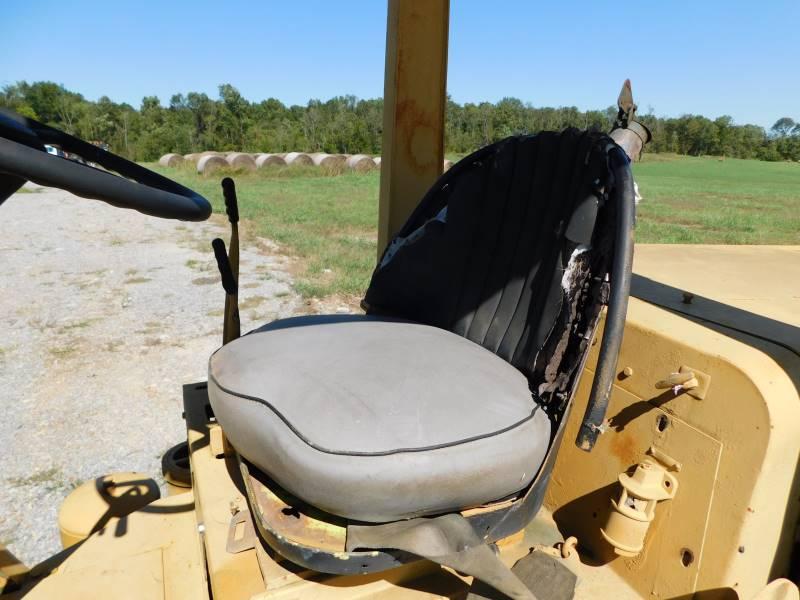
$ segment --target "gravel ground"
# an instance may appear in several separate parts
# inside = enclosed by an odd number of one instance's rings
[[[205,378],[208,356],[220,343],[224,297],[210,246],[212,237],[228,238],[225,222],[185,223],[154,218],[76,197],[60,190],[30,186],[31,193],[17,193],[0,206],[0,256],[2,260],[0,310],[4,333],[0,339],[0,446],[3,450],[0,496],[0,540],[21,559],[31,565],[60,549],[56,513],[63,498],[80,482],[113,471],[138,470],[160,479],[160,457],[166,449],[185,438],[180,385]],[[303,305],[290,289],[289,263],[268,240],[248,241],[245,235],[240,280],[242,330],[297,312]]]

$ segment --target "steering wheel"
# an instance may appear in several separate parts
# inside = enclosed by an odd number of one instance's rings
[[[117,207],[133,209],[145,214],[158,217],[188,221],[202,221],[210,216],[212,208],[207,200],[192,190],[136,164],[63,132],[5,109],[0,109],[0,204],[27,180],[43,185],[60,188],[82,197],[100,200]],[[57,145],[67,152],[77,154],[87,161],[99,165],[102,169],[50,154],[44,148],[45,144]]]

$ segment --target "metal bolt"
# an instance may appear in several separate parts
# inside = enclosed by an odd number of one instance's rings
[[[744,553],[745,551],[745,547],[743,546],[739,546],[738,548],[738,552],[740,553]]]
[[[634,373],[633,367],[627,366],[623,369],[623,373],[624,377],[631,377]]]
[[[687,292],[684,291],[682,294],[682,303],[687,304],[691,304],[694,298],[694,294]]]

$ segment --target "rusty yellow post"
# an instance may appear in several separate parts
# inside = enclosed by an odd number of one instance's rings
[[[449,0],[389,0],[388,8],[384,97],[384,117],[379,214],[378,246],[379,256],[393,235],[398,231],[424,194],[442,172],[444,156],[444,122],[446,99],[447,54],[449,21]]]

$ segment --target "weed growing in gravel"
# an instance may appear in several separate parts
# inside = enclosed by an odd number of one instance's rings
[[[64,334],[76,329],[82,329],[87,327],[91,324],[92,320],[87,319],[79,321],[65,324],[60,327],[57,332],[60,334]]]
[[[219,282],[219,277],[200,277],[192,280],[192,284],[197,285],[206,285],[215,284]]]
[[[49,349],[50,354],[57,358],[65,358],[70,356],[78,350],[73,346],[65,346],[63,347],[53,347]]]
[[[268,299],[265,296],[255,295],[254,296],[250,296],[239,302],[239,307],[240,311],[242,311],[260,306],[264,302]]]
[[[141,277],[132,277],[124,281],[125,284],[137,284],[144,283],[148,282],[152,280],[151,278],[143,277],[139,276]]]
[[[211,267],[209,262],[207,261],[192,259],[188,259],[185,264],[189,268],[202,271],[209,270]]]
[[[25,477],[15,477],[7,478],[6,482],[13,487],[18,487],[33,486],[42,487],[48,491],[63,490],[70,490],[80,485],[79,481],[65,478],[60,468],[56,467],[37,472]]]

